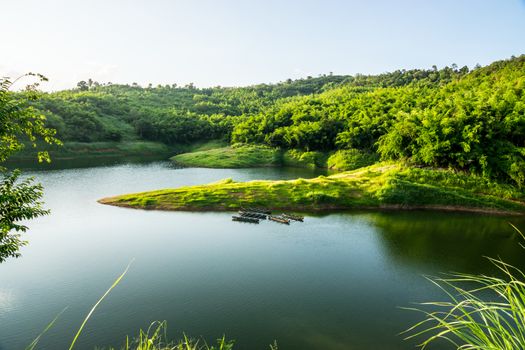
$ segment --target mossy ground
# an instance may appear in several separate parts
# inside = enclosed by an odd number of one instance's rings
[[[375,165],[330,176],[322,176],[312,179],[298,179],[294,180],[235,182],[229,178],[212,184],[131,194],[101,199],[100,203],[134,208],[168,210],[213,210],[217,211],[234,210],[244,206],[261,206],[270,208],[308,212],[328,210],[363,208],[398,208],[402,209],[421,208],[478,211],[509,213],[525,213],[525,194],[511,186],[492,182],[477,176],[445,170],[422,169],[409,167],[399,163],[380,163]]]

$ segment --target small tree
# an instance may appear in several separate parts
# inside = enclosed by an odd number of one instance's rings
[[[43,187],[39,184],[34,184],[32,177],[17,183],[21,172],[17,170],[11,173],[4,173],[0,181],[0,263],[9,257],[19,257],[18,249],[23,246],[28,242],[21,240],[19,232],[24,232],[29,228],[18,221],[32,219],[49,213],[49,211],[43,209],[41,200],[43,193]]]
[[[17,79],[13,82],[7,79],[0,79],[0,263],[9,257],[19,257],[18,249],[27,243],[20,239],[20,232],[27,231],[27,226],[20,224],[20,220],[27,220],[49,213],[43,209],[41,200],[43,192],[42,186],[34,183],[31,178],[20,181],[20,171],[16,170],[11,172],[1,165],[14,153],[24,147],[27,143],[36,148],[38,138],[49,144],[61,144],[54,136],[56,131],[45,126],[45,116],[37,114],[35,109],[30,106],[29,101],[38,98],[37,88],[40,81],[47,80],[44,76],[30,73]],[[38,78],[37,82],[27,86],[24,92],[16,93],[9,91],[15,81],[27,76],[33,76]],[[41,151],[36,153],[39,161],[50,161],[49,154]]]

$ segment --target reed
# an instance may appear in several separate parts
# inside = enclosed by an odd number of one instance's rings
[[[167,335],[167,321],[162,322],[156,321],[150,325],[146,331],[140,330],[138,336],[134,338],[126,337],[125,345],[118,350],[232,350],[234,346],[234,340],[227,340],[224,334],[221,338],[217,339],[215,344],[209,345],[203,340],[188,338],[185,333],[180,341],[169,341]],[[117,278],[104,294],[101,296],[88,313],[81,324],[70,345],[69,350],[73,350],[86,324],[101,303],[121,281],[127,273],[133,261],[132,260],[121,275]],[[27,346],[25,350],[32,350],[36,349],[39,342],[43,335],[47,333],[55,324],[58,319],[67,308],[67,307],[57,315],[35,339]],[[277,343],[270,344],[270,350],[278,350]],[[109,348],[109,350],[117,350],[114,348]]]
[[[226,340],[225,336],[218,339],[215,344],[209,346],[206,342],[189,338],[184,334],[181,340],[177,341],[178,342],[169,341],[167,335],[167,321],[159,322],[157,321],[152,323],[146,331],[140,330],[139,335],[133,339],[127,337],[125,346],[120,349],[125,350],[233,350],[234,342],[230,340]],[[112,348],[109,350],[117,350]]]
[[[423,350],[439,339],[444,339],[458,349],[508,350],[525,349],[525,273],[518,268],[506,263],[500,259],[487,258],[502,272],[502,277],[494,277],[482,275],[462,274],[454,274],[447,278],[429,278],[429,280],[446,293],[449,301],[421,303],[420,307],[410,309],[423,313],[425,318],[404,332],[406,339],[423,338],[419,345]],[[525,237],[519,229],[512,225],[524,241]]]

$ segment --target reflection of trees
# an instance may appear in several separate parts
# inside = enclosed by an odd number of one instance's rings
[[[459,213],[447,213],[418,211],[412,212],[375,213],[370,215],[370,220],[379,230],[378,239],[382,243],[386,253],[392,258],[404,264],[416,266],[426,265],[441,272],[452,271],[458,271],[472,273],[488,272],[495,269],[482,256],[497,257],[502,257],[508,262],[520,267],[524,267],[523,250],[519,248],[516,232],[507,223],[509,218]],[[521,218],[511,218],[514,223],[521,227],[525,226],[525,220]]]

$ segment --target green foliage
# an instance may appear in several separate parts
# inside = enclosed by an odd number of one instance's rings
[[[439,339],[443,339],[451,343],[458,349],[491,349],[506,350],[523,349],[525,345],[525,274],[517,268],[506,263],[500,259],[488,258],[502,273],[504,277],[494,277],[482,275],[460,274],[454,274],[447,278],[435,278],[430,280],[448,296],[448,301],[423,303],[421,309],[411,309],[422,312],[426,318],[406,331],[407,339],[424,337],[419,347],[424,348]],[[525,239],[522,233],[515,227],[521,238]]]
[[[33,178],[19,181],[20,171],[9,172],[1,166],[12,154],[22,149],[26,140],[36,148],[37,138],[52,144],[60,144],[58,140],[54,138],[55,131],[45,127],[45,117],[36,113],[35,109],[28,105],[28,101],[35,100],[38,96],[36,89],[38,83],[27,86],[26,91],[19,95],[9,91],[13,83],[6,79],[0,79],[0,263],[9,257],[19,257],[18,249],[27,243],[22,241],[19,232],[27,231],[27,226],[20,224],[20,221],[29,220],[49,213],[42,206],[40,200],[43,194],[41,185],[33,183]],[[38,160],[49,160],[49,155],[45,152],[38,152]],[[37,76],[41,81],[46,79],[42,76],[30,73],[27,76]]]
[[[0,189],[0,263],[9,257],[19,257],[18,249],[27,243],[21,240],[19,232],[25,232],[28,228],[19,221],[28,220],[50,213],[42,208],[42,203],[40,200],[43,194],[43,187],[39,184],[34,184],[32,177],[19,182],[20,171],[15,171],[11,173],[1,171]]]
[[[351,169],[379,157],[383,160],[407,160],[418,165],[464,170],[509,183],[522,188],[525,184],[525,55],[470,71],[467,67],[459,68],[455,65],[441,69],[397,71],[374,76],[322,76],[268,85],[264,84],[239,88],[196,88],[191,84],[184,87],[164,86],[142,88],[137,85],[99,84],[90,80],[79,83],[78,88],[44,95],[42,99],[33,102],[33,106],[47,117],[47,125],[57,129],[60,137],[69,142],[129,142],[147,140],[177,146],[218,139],[231,143],[258,144],[293,152],[281,155],[281,162],[305,166],[328,162],[323,156],[332,156],[330,162],[321,167]]]
[[[36,147],[36,140],[41,139],[50,144],[57,144],[61,143],[55,137],[55,130],[45,127],[46,118],[42,115],[37,113],[35,109],[28,104],[29,101],[35,101],[39,96],[36,90],[38,83],[27,86],[26,90],[18,95],[9,90],[13,83],[7,79],[0,79],[0,164],[4,162],[14,153],[24,148],[24,141],[28,142],[34,147]],[[49,155],[45,152],[38,152],[38,161],[49,160]],[[40,80],[45,80],[45,77],[39,76]],[[31,72],[29,75],[34,76]]]
[[[184,334],[182,339],[176,342],[174,341],[169,341],[167,335],[167,322],[153,322],[146,331],[140,330],[138,337],[130,340],[128,336],[126,340],[125,346],[120,349],[126,350],[232,350],[234,347],[234,341],[226,340],[225,336],[216,340],[216,344],[210,345],[188,337]]]
[[[32,104],[47,117],[47,125],[58,130],[59,137],[65,141],[82,142],[126,141],[139,139],[162,142],[168,144],[181,144],[213,139],[228,139],[233,126],[246,115],[257,113],[262,109],[273,104],[279,99],[321,92],[326,86],[336,86],[344,81],[346,77],[332,76],[326,76],[317,78],[289,81],[273,85],[265,84],[242,88],[214,88],[198,89],[191,85],[180,87],[174,85],[143,88],[137,85],[100,84],[96,82],[79,82],[77,89],[46,94]]]
[[[232,135],[232,142],[263,143],[274,147],[303,149],[309,151],[329,151],[337,149],[356,149],[363,152],[378,153],[382,159],[408,159],[417,164],[471,171],[484,176],[501,179],[522,188],[525,184],[525,55],[471,71],[446,68],[441,71],[428,72],[422,79],[408,80],[407,84],[372,84],[365,88],[355,84],[343,85],[318,94],[283,100],[235,125]]]

